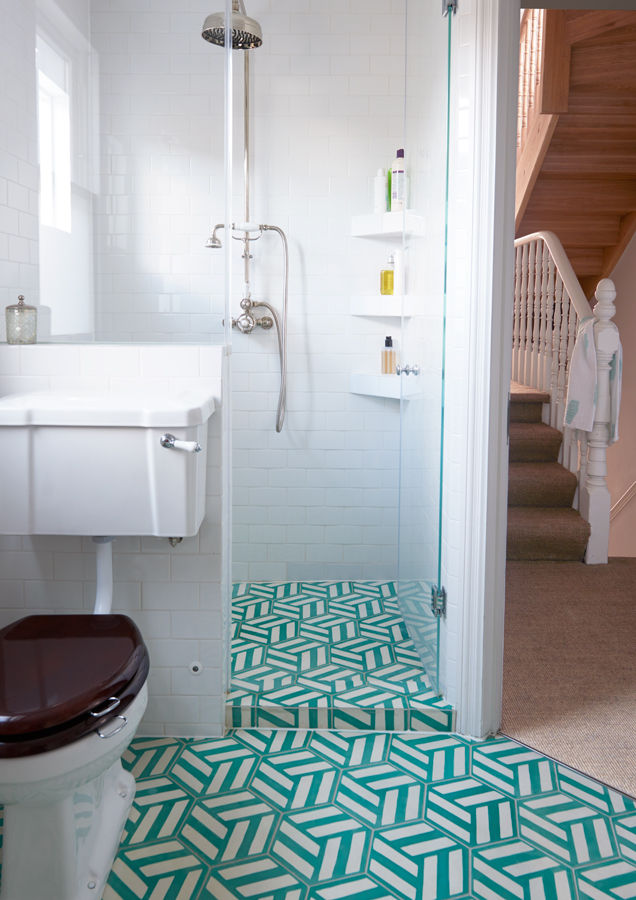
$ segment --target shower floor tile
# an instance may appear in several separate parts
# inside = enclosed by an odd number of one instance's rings
[[[103,900],[371,900],[538,900],[625,900],[636,896],[636,801],[505,738],[480,742],[444,734],[264,730],[238,730],[216,739],[139,738],[132,743],[123,760],[137,780],[137,793]]]
[[[232,607],[232,681],[227,708],[228,727],[336,728],[383,730],[452,731],[455,711],[434,692],[398,609],[394,582],[291,582],[287,583],[242,583],[234,585]]]

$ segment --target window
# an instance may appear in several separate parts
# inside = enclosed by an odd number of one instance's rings
[[[69,85],[70,81],[70,62],[40,35],[37,39],[38,114],[40,180],[40,224],[71,233],[71,123]]]

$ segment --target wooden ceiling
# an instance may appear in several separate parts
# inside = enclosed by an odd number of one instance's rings
[[[542,230],[554,231],[560,239],[588,297],[592,295],[599,278],[608,277],[636,230],[636,12],[610,11],[545,11],[542,74],[535,119],[524,145],[518,151],[516,236]]]

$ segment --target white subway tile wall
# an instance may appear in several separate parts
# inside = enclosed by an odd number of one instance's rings
[[[351,370],[378,372],[384,336],[399,329],[399,320],[366,320],[348,315],[351,295],[375,292],[391,244],[350,237],[351,215],[371,211],[371,184],[378,167],[388,166],[402,140],[404,6],[400,2],[251,0],[248,12],[263,24],[264,46],[251,54],[252,112],[251,218],[286,229],[290,244],[288,410],[284,431],[277,436],[274,426],[280,375],[275,331],[233,336],[234,579],[241,580],[352,578],[390,578],[395,575],[397,555],[397,484],[399,403],[349,394]],[[101,154],[102,192],[98,202],[98,336],[116,340],[221,340],[223,253],[203,248],[212,226],[223,218],[223,104],[224,52],[200,39],[202,21],[212,9],[207,1],[184,0],[181,13],[164,0],[132,0],[118,12],[110,0],[93,0],[92,41],[100,56]],[[252,295],[281,306],[283,262],[279,237],[268,233],[252,245]],[[242,54],[235,53],[235,136],[234,219],[242,220]],[[233,316],[238,316],[243,283],[241,245],[234,244]]]

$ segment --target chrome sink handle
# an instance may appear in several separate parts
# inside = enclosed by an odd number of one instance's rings
[[[160,443],[162,447],[169,449],[181,450],[186,452],[195,453],[201,452],[203,449],[199,443],[195,441],[185,441],[179,440],[173,435],[165,432],[160,439]]]

